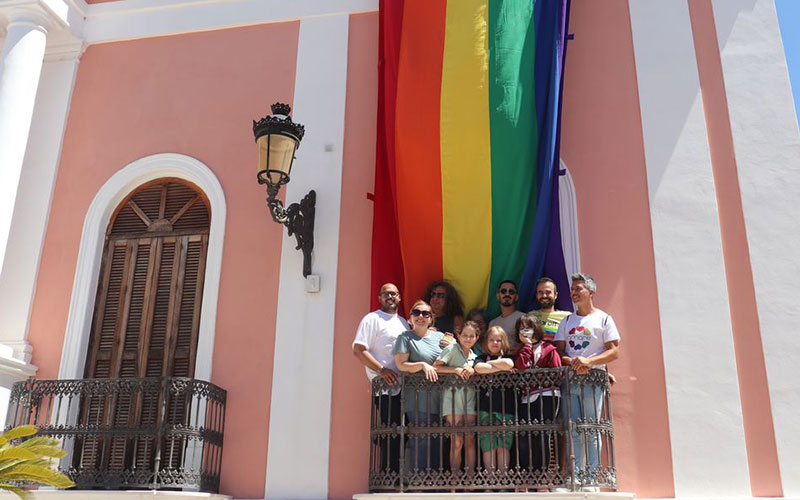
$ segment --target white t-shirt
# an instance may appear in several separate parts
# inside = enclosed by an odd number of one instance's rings
[[[579,356],[590,358],[605,352],[605,343],[619,340],[620,336],[612,317],[600,309],[596,309],[591,313],[585,316],[573,313],[562,320],[553,341],[566,341],[565,354],[571,358]]]
[[[372,356],[385,367],[397,371],[392,351],[397,337],[405,331],[409,330],[409,326],[405,319],[396,314],[389,314],[379,310],[375,310],[364,317],[358,327],[353,346],[357,344],[365,346]],[[367,375],[371,380],[380,374],[365,366]]]
[[[506,333],[511,348],[514,352],[519,348],[520,344],[515,328],[518,318],[525,314],[521,311],[517,310],[505,317],[501,315],[495,318],[489,323],[489,327],[498,326],[502,327]]]

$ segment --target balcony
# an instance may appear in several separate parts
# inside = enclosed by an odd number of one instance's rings
[[[402,376],[399,386],[390,387],[379,377],[372,382],[371,440],[369,468],[369,489],[371,493],[414,492],[534,491],[556,488],[587,492],[616,491],[617,481],[608,376],[606,370],[594,369],[585,375],[579,375],[567,367],[483,375],[474,375],[465,381],[453,375],[441,376],[435,384],[427,381],[421,373]],[[463,449],[456,453],[450,449],[456,441],[463,443]]]
[[[14,384],[10,397],[7,426],[30,424],[38,427],[41,435],[59,438],[68,454],[59,462],[59,468],[76,483],[75,489],[129,490],[134,489],[195,491],[217,493],[219,489],[226,399],[226,391],[210,383],[188,378],[163,377],[159,378],[90,379],[78,380],[42,380],[32,379]]]

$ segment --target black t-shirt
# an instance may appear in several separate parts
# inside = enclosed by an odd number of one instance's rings
[[[479,411],[501,412],[507,414],[514,414],[516,409],[516,401],[514,388],[510,383],[507,372],[500,372],[505,374],[500,377],[503,380],[509,380],[509,384],[503,387],[499,386],[489,389],[488,382],[498,374],[480,375],[486,379],[487,384],[481,384],[481,388],[479,396]],[[498,355],[492,355],[484,353],[476,358],[475,363],[487,362],[491,360],[504,359],[509,359],[513,361],[513,357],[508,354]]]
[[[442,316],[436,318],[434,326],[439,331],[443,333],[455,333],[454,324],[454,318],[451,316]]]

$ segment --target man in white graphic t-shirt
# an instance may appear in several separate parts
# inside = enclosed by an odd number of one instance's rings
[[[392,352],[397,336],[410,329],[406,320],[398,315],[398,306],[401,300],[398,288],[393,283],[386,283],[381,287],[378,297],[380,308],[367,314],[360,323],[352,345],[353,353],[365,367],[367,375],[370,381],[380,376],[386,384],[393,387],[373,396],[373,402],[377,409],[382,424],[395,426],[400,424],[401,397],[396,366]],[[383,437],[380,441],[381,457],[381,470],[386,471],[387,467],[394,472],[399,472],[399,436],[387,438]]]
[[[610,315],[594,306],[593,300],[597,287],[595,282],[588,274],[576,273],[571,276],[571,298],[576,307],[576,312],[562,320],[554,337],[555,345],[562,357],[562,365],[571,367],[578,375],[585,375],[593,368],[602,368],[619,357],[619,344],[620,336],[613,319]],[[597,431],[588,431],[584,433],[572,432],[575,466],[579,478],[586,478],[584,484],[598,482],[590,476],[599,466],[600,443]],[[601,387],[573,381],[569,386],[571,415],[572,421],[582,417],[597,420],[602,413],[603,392]]]

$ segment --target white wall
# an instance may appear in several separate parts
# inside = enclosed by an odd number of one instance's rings
[[[713,5],[728,103],[759,317],[759,323],[766,364],[776,441],[785,496],[800,496],[800,433],[797,429],[800,412],[800,385],[797,380],[793,348],[797,341],[794,325],[800,324],[800,288],[796,282],[800,272],[800,211],[795,201],[800,192],[800,141],[785,57],[773,0],[714,0]]]
[[[750,496],[750,489],[742,416],[717,207],[700,85],[687,2],[629,0],[642,120],[664,357],[676,496]]]

